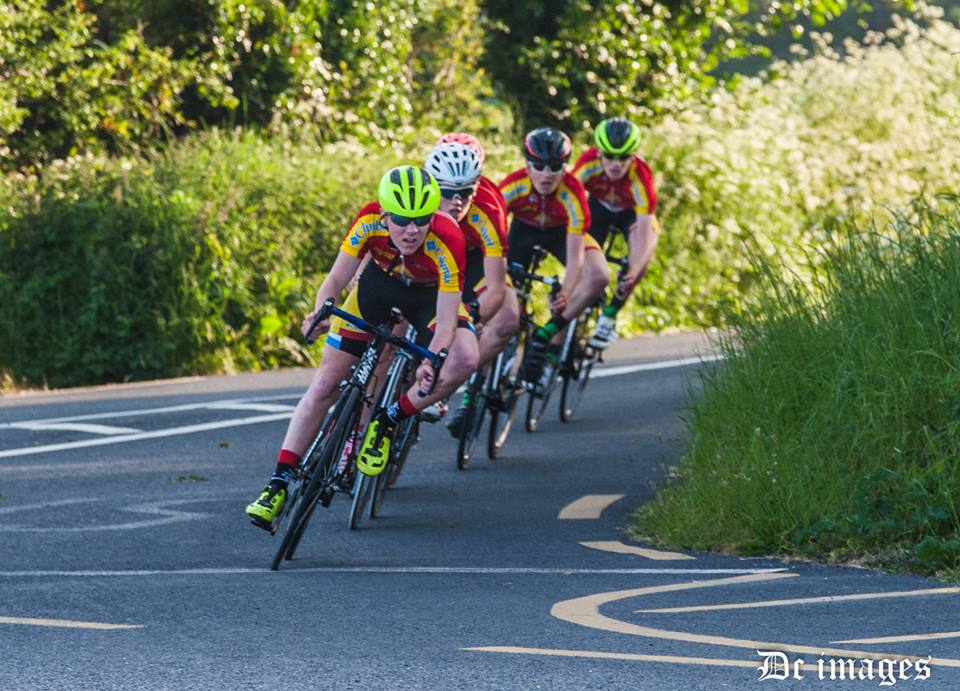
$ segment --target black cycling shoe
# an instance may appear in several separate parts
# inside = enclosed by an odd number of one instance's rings
[[[536,385],[542,376],[547,357],[548,347],[548,342],[535,337],[530,340],[529,349],[529,354],[526,361],[523,374],[524,380],[528,383]]]

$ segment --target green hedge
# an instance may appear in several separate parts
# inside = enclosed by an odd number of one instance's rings
[[[374,189],[381,170],[353,151],[328,149],[323,155],[309,145],[269,142],[250,136],[235,138],[212,134],[151,157],[136,159],[85,159],[50,168],[40,178],[22,178],[8,215],[0,233],[0,367],[20,385],[56,387],[198,373],[260,369],[308,362],[310,356],[299,347],[295,327],[333,255],[365,189]]]

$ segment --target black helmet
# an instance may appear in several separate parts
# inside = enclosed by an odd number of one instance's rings
[[[561,131],[550,127],[542,127],[533,130],[526,135],[524,141],[524,153],[526,160],[534,162],[551,162],[564,163],[569,160],[572,152],[572,144],[569,137]]]

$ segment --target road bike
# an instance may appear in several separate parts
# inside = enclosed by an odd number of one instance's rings
[[[271,563],[271,569],[276,570],[282,561],[292,559],[317,505],[329,506],[335,494],[343,492],[352,494],[349,524],[351,529],[358,527],[374,488],[377,478],[361,473],[356,466],[356,455],[365,432],[362,422],[364,407],[370,404],[368,388],[379,360],[386,346],[390,344],[417,357],[429,359],[434,365],[434,386],[447,355],[446,350],[434,353],[410,340],[393,335],[392,328],[403,318],[399,311],[394,309],[387,325],[378,326],[335,307],[332,300],[327,300],[318,312],[306,333],[311,334],[319,322],[332,316],[337,316],[369,334],[373,337],[347,380],[341,383],[341,395],[323,420],[318,434],[299,464],[288,487],[288,500],[270,531],[275,534],[289,516],[286,531]],[[373,419],[388,399],[381,395],[368,419]],[[426,396],[431,393],[420,391],[419,395]]]
[[[524,356],[527,342],[536,326],[530,308],[530,298],[534,282],[540,282],[555,290],[559,289],[559,279],[535,273],[548,252],[535,244],[529,266],[514,262],[509,265],[508,272],[519,303],[520,320],[518,329],[491,364],[487,372],[476,371],[468,381],[467,396],[468,403],[457,451],[457,468],[464,469],[482,432],[483,423],[488,417],[487,455],[491,460],[499,457],[512,428],[514,415],[519,399],[529,391],[522,377]]]
[[[560,422],[566,423],[571,420],[581,401],[594,366],[603,362],[603,351],[589,345],[590,336],[595,328],[597,319],[606,303],[605,294],[577,318],[575,326],[571,326],[570,346],[566,358],[561,358],[559,373],[562,381],[559,411]],[[619,267],[617,278],[618,283],[626,274],[629,264],[625,257],[614,256],[611,252],[612,244],[612,233],[606,244],[605,257],[608,262]]]

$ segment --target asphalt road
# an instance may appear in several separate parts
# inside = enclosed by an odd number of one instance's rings
[[[618,343],[570,425],[551,415],[535,435],[516,429],[500,461],[477,457],[466,471],[456,470],[454,442],[440,426],[426,426],[421,443],[373,527],[350,532],[343,497],[314,518],[295,559],[276,573],[267,569],[278,540],[248,524],[242,510],[269,477],[289,413],[312,374],[303,370],[5,397],[0,409],[0,689],[653,689],[960,688],[960,590],[943,583],[858,569],[673,551],[630,542],[624,534],[632,509],[653,497],[654,487],[683,450],[685,390],[696,387],[696,365],[673,362],[708,350],[703,337],[685,334]],[[791,679],[761,679],[759,651],[777,651],[791,662]],[[858,679],[839,679],[842,659],[850,659]]]

